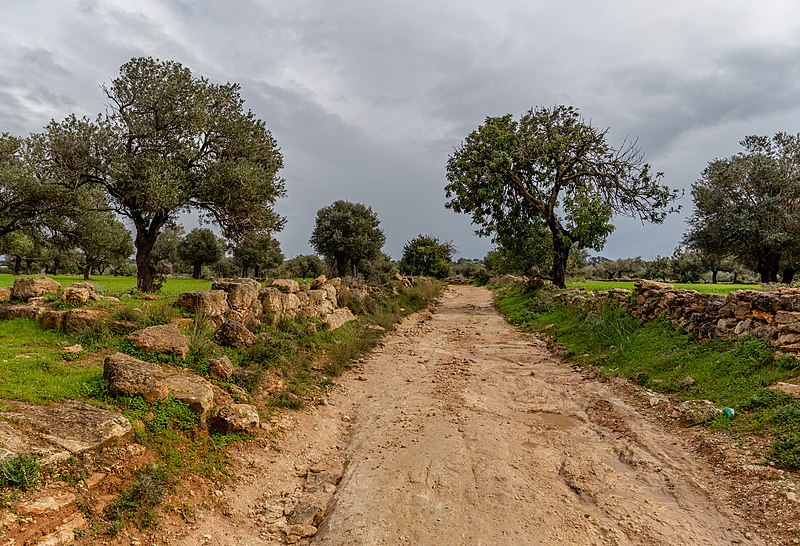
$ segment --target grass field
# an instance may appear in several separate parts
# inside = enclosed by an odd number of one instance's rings
[[[136,277],[92,276],[89,281],[102,291],[105,296],[118,296],[125,293],[129,293],[136,288]],[[211,281],[201,279],[197,280],[189,278],[167,278],[157,294],[163,296],[176,296],[183,292],[195,290],[206,290],[211,288]],[[68,283],[83,282],[83,276],[61,276],[49,276],[65,287]],[[0,286],[13,286],[15,276],[8,274],[0,274]]]
[[[757,284],[720,284],[698,283],[694,284],[682,283],[676,283],[672,285],[680,289],[694,290],[698,292],[718,294],[727,294],[734,291],[746,289],[755,290],[761,289],[761,285]],[[582,288],[593,291],[606,290],[614,288],[619,288],[633,290],[634,281],[603,281],[581,280],[571,280],[567,282],[568,288]]]

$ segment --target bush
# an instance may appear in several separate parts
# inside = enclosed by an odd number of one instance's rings
[[[772,446],[771,457],[779,467],[789,470],[800,470],[800,434],[794,433],[782,437],[775,440]]]
[[[31,490],[38,484],[40,467],[39,461],[34,457],[22,454],[5,460],[0,467],[0,487],[14,487],[25,490]]]

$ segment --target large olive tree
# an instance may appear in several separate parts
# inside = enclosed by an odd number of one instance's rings
[[[659,183],[662,173],[652,173],[635,142],[626,142],[616,149],[606,142],[608,130],[595,128],[581,117],[577,109],[569,106],[556,106],[551,108],[538,107],[530,110],[516,120],[509,114],[501,117],[489,117],[460,144],[448,160],[446,194],[450,201],[445,205],[455,211],[470,214],[481,235],[513,235],[514,225],[541,217],[552,235],[553,257],[552,279],[555,285],[564,287],[569,252],[573,245],[600,250],[613,229],[611,219],[614,214],[637,216],[644,221],[661,223],[678,193]]]
[[[262,121],[245,108],[238,83],[215,84],[194,75],[180,63],[149,58],[135,58],[121,67],[119,76],[102,88],[108,101],[107,111],[93,120],[71,116],[60,122],[51,122],[42,133],[31,137],[32,148],[38,169],[46,176],[73,187],[88,184],[102,186],[113,209],[131,220],[135,230],[138,289],[154,292],[155,269],[151,254],[162,227],[175,221],[180,212],[197,209],[208,219],[217,223],[227,237],[240,237],[249,232],[278,230],[284,222],[272,209],[276,199],[284,195],[284,181],[277,174],[283,164],[282,156],[275,140]]]

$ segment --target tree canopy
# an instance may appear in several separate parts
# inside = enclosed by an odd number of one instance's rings
[[[450,274],[452,255],[455,249],[451,242],[443,242],[434,236],[421,234],[406,243],[403,249],[402,257],[399,263],[400,272],[409,275],[423,275],[441,279],[446,277]]]
[[[135,58],[121,67],[119,76],[102,88],[108,101],[107,111],[93,120],[72,115],[61,122],[51,122],[43,133],[31,136],[31,153],[39,173],[66,186],[96,185],[104,189],[112,209],[131,220],[134,227],[139,290],[154,291],[155,269],[151,255],[158,233],[184,210],[199,210],[209,220],[217,223],[227,237],[241,237],[250,232],[279,230],[284,220],[273,209],[275,201],[285,193],[283,180],[277,174],[283,165],[282,156],[275,140],[262,121],[244,107],[239,85],[234,83],[214,84],[204,78],[193,76],[189,69],[174,61],[162,61],[151,58]]]
[[[732,256],[756,270],[763,282],[777,282],[779,270],[784,269],[783,281],[790,282],[800,262],[800,135],[778,133],[771,138],[766,136],[748,136],[740,143],[745,150],[731,157],[712,160],[692,187],[695,210],[689,221],[689,231],[684,239],[689,245],[710,254]]]
[[[222,258],[225,252],[225,242],[218,237],[208,228],[195,228],[186,235],[180,242],[177,248],[178,256],[182,261],[192,265],[193,272],[192,275],[194,279],[200,279],[203,265],[209,265],[214,264]]]
[[[233,248],[233,255],[236,262],[241,268],[243,277],[247,277],[251,267],[253,268],[255,277],[260,277],[263,270],[270,268],[276,268],[282,264],[284,257],[281,250],[279,242],[274,237],[267,233],[253,233],[240,240]]]
[[[553,249],[552,280],[557,286],[564,287],[569,250],[573,245],[600,250],[613,229],[611,219],[614,213],[638,217],[643,221],[662,223],[678,193],[659,183],[663,174],[652,172],[636,142],[625,142],[617,149],[606,142],[608,129],[600,130],[583,120],[576,108],[570,106],[534,107],[516,120],[509,114],[499,117],[489,117],[460,144],[448,160],[446,194],[450,201],[445,205],[455,211],[470,214],[481,235],[512,233],[519,223],[532,223],[536,217],[542,219],[551,233]]]
[[[362,264],[378,257],[386,238],[379,226],[379,219],[369,206],[359,203],[340,200],[322,208],[317,212],[315,226],[309,241],[315,251],[332,261],[339,276],[355,273]]]

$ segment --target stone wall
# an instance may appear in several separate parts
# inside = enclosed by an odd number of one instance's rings
[[[569,290],[559,294],[555,298],[570,304],[593,309],[608,304],[625,309],[645,322],[662,318],[679,327],[702,338],[715,338],[731,340],[741,336],[752,336],[767,340],[775,348],[783,352],[800,353],[800,289],[780,288],[775,292],[742,290],[723,295],[701,293],[691,290],[676,289],[670,284],[642,280],[635,283],[634,290],[614,289],[606,291],[589,292],[582,290]]]

